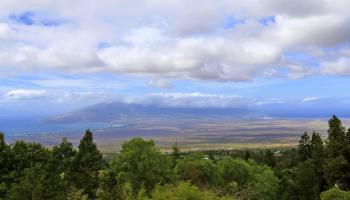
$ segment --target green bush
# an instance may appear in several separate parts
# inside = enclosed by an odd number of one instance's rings
[[[321,193],[320,198],[321,196],[321,200],[350,200],[350,192],[345,191],[341,190],[338,188],[332,188],[328,190]]]

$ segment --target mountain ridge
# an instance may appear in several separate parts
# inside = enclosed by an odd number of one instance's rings
[[[110,122],[114,120],[120,119],[122,117],[131,117],[144,116],[142,117],[167,116],[184,115],[193,116],[213,116],[217,115],[226,116],[236,116],[244,114],[245,115],[253,113],[250,110],[241,108],[228,108],[212,107],[208,108],[204,107],[161,107],[153,105],[146,105],[131,103],[130,104],[115,101],[117,102],[105,103],[101,103],[90,106],[69,112],[58,115],[45,119],[45,122],[50,123],[67,123],[90,122]]]

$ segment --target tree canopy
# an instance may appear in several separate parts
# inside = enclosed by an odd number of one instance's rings
[[[67,199],[94,199],[107,200],[111,199],[140,200],[175,200],[182,199],[195,200],[199,199],[210,200],[233,199],[246,200],[294,200],[303,199],[308,200],[349,199],[350,181],[350,129],[346,129],[337,117],[333,116],[329,121],[328,137],[323,141],[321,134],[314,132],[310,135],[306,132],[301,135],[297,148],[280,149],[215,150],[188,152],[181,151],[177,142],[173,147],[173,152],[169,153],[162,152],[156,145],[153,140],[145,140],[141,138],[134,138],[124,142],[120,150],[114,154],[113,159],[104,158],[94,142],[92,132],[88,129],[79,143],[75,146],[65,138],[56,146],[49,148],[37,143],[18,141],[11,144],[7,144],[3,133],[0,133],[0,199],[31,199],[35,200],[48,199],[60,200]]]

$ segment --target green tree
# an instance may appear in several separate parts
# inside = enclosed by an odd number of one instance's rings
[[[192,181],[190,182],[200,188],[203,188],[212,185],[214,186],[221,183],[221,179],[218,168],[215,164],[213,160],[209,159],[203,154],[198,152],[195,152],[188,155],[183,159],[179,161],[175,169],[176,173],[180,179],[187,181]]]
[[[224,181],[222,186],[224,191],[228,194],[234,195],[240,198],[245,199],[256,199],[269,200],[277,198],[278,184],[278,178],[275,176],[273,171],[268,167],[259,165],[253,161],[245,161],[241,159],[234,159],[230,157],[224,157],[218,164],[220,169],[221,175]]]
[[[251,158],[251,154],[249,150],[245,150],[244,157],[245,160],[249,160]]]
[[[221,186],[224,191],[229,194],[234,194],[239,191],[246,189],[247,185],[251,178],[251,176],[248,162],[244,162],[243,160],[239,159],[235,159],[231,157],[225,157],[220,161],[218,163],[221,175],[224,181],[222,186]]]
[[[50,150],[37,143],[28,143],[21,141],[17,141],[10,147],[11,155],[11,186],[6,199],[64,199],[66,190],[63,186],[61,177],[56,172],[50,163],[51,154]]]
[[[311,160],[308,160],[304,162],[299,164],[296,171],[296,178],[297,180],[296,184],[298,192],[298,198],[304,200],[310,200],[319,199],[320,185],[320,180],[316,170],[316,166],[314,164]]]
[[[21,176],[23,176],[24,169],[29,168],[35,167],[36,166],[47,167],[46,164],[48,163],[50,156],[50,150],[44,147],[40,144],[34,143],[27,143],[23,141],[16,141],[11,147],[10,149],[11,153],[11,174],[10,172],[11,177],[9,177],[12,182],[16,182]]]
[[[348,164],[344,156],[346,152],[346,137],[345,128],[340,120],[334,115],[329,121],[328,137],[326,141],[326,151],[327,157],[325,163],[325,177],[327,182],[330,186],[334,186],[336,184],[340,186],[341,188],[346,187],[347,183],[346,182],[346,172],[348,172],[347,168]]]
[[[123,144],[120,152],[115,158],[112,162],[108,174],[112,174],[112,175],[115,180],[109,179],[116,184],[121,184],[130,183],[133,195],[136,196],[143,187],[148,195],[151,192],[157,184],[163,184],[169,181],[172,177],[170,169],[171,164],[171,160],[166,157],[167,156],[161,154],[160,150],[157,148],[152,140],[146,141],[141,138],[134,138]]]
[[[315,167],[315,170],[317,174],[319,181],[318,186],[319,184],[319,190],[321,191],[322,188],[326,185],[326,181],[324,179],[324,173],[325,155],[324,144],[322,139],[319,133],[317,133],[313,132],[311,139],[311,159]]]
[[[59,176],[64,186],[64,191],[61,191],[67,193],[70,189],[70,188],[75,186],[74,183],[74,177],[75,172],[71,170],[73,170],[73,165],[72,167],[74,157],[77,153],[74,149],[72,143],[68,142],[66,138],[63,138],[62,142],[59,144],[53,147],[51,152],[51,156],[47,165],[47,170],[51,173],[56,175]]]
[[[275,168],[276,163],[276,159],[274,153],[275,152],[273,152],[269,149],[265,151],[264,158],[264,163],[273,168],[274,166]]]
[[[345,184],[346,185],[345,181],[346,177],[346,173],[348,172],[348,167],[347,169],[348,164],[346,160],[343,155],[341,155],[334,158],[327,158],[325,162],[324,171],[324,176],[328,184],[328,185],[332,186],[336,186],[336,185],[342,188]]]
[[[311,152],[310,147],[311,149],[311,143],[310,138],[307,132],[305,132],[301,137],[299,141],[298,149],[299,155],[301,161],[304,161],[310,158],[311,156]]]
[[[0,132],[0,199],[3,198],[5,198],[6,192],[9,185],[10,184],[8,180],[11,166],[10,165],[10,154],[8,145],[5,142],[4,134]]]
[[[346,134],[346,144],[344,156],[347,162],[347,167],[345,168],[350,169],[350,130],[349,128]],[[348,191],[350,188],[350,170],[346,170],[348,171],[345,171],[345,178],[344,189],[345,187]]]
[[[341,120],[339,119],[335,116],[333,116],[329,121],[328,137],[326,143],[326,145],[328,157],[332,157],[334,158],[338,156],[343,155],[345,147],[346,147],[346,129],[342,124]]]
[[[23,175],[18,179],[19,181],[12,184],[12,186],[6,199],[15,200],[19,199],[24,200],[32,200],[30,199],[39,200],[44,200],[48,199],[57,200],[61,200],[66,199],[66,192],[63,185],[62,181],[58,175],[46,170],[46,168],[41,165],[37,165],[30,168],[23,169]]]
[[[278,171],[282,171],[284,169],[289,169],[295,167],[299,164],[299,154],[297,149],[293,148],[291,149],[289,149],[282,151],[280,156],[278,156],[277,167]]]
[[[173,146],[173,150],[171,156],[172,154],[173,162],[173,167],[177,166],[176,165],[177,160],[180,158],[180,154],[181,154],[179,146],[177,140]]]
[[[311,143],[310,148],[311,157],[314,161],[316,165],[321,166],[322,166],[324,159],[325,154],[324,150],[324,146],[323,141],[319,133],[317,133],[313,132],[311,139]]]
[[[57,169],[59,174],[67,172],[72,164],[73,159],[76,154],[77,153],[73,147],[72,143],[68,142],[67,138],[63,138],[62,142],[58,145],[53,147],[52,152],[52,160],[53,164],[57,166]]]
[[[341,190],[338,188],[332,188],[328,190],[321,193],[320,198],[321,196],[321,200],[349,200],[350,198],[350,192],[348,192]]]
[[[294,168],[285,168],[281,171],[280,176],[281,176],[280,180],[279,195],[279,199],[284,200],[299,200],[298,192],[298,188],[299,184],[298,185],[297,180],[296,171],[297,167],[292,167]]]
[[[187,182],[180,182],[179,184],[175,186],[169,185],[162,186],[158,186],[151,195],[153,197],[150,199],[159,200],[211,200],[216,200],[233,199],[231,198],[227,198],[221,197],[223,198],[216,197],[214,193],[207,191],[203,191]]]
[[[84,194],[88,194],[89,198],[94,198],[99,184],[99,171],[103,169],[103,164],[102,155],[93,141],[93,136],[91,130],[86,130],[84,137],[80,141],[80,143],[78,147],[78,151],[75,156],[72,163],[72,169],[68,170],[71,172],[69,175],[74,185],[77,189],[83,189]],[[66,146],[70,146],[69,144],[65,144]]]

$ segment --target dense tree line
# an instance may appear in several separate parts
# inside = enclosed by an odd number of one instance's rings
[[[304,133],[301,137],[297,148],[277,150],[215,150],[198,152],[181,152],[177,143],[173,146],[173,153],[162,153],[152,140],[146,141],[141,138],[134,138],[124,143],[120,151],[110,159],[104,158],[93,141],[92,134],[88,129],[76,149],[65,137],[61,143],[50,149],[36,143],[29,143],[18,141],[12,144],[5,144],[4,135],[0,133],[0,199],[21,200],[31,199],[35,200],[48,199],[95,199],[148,200],[152,199],[161,200],[208,200],[233,199],[272,200],[283,199],[287,200],[300,199],[307,200],[350,199],[350,162],[350,129],[346,129],[338,118],[334,116],[329,121],[328,137],[324,141],[319,133]]]

